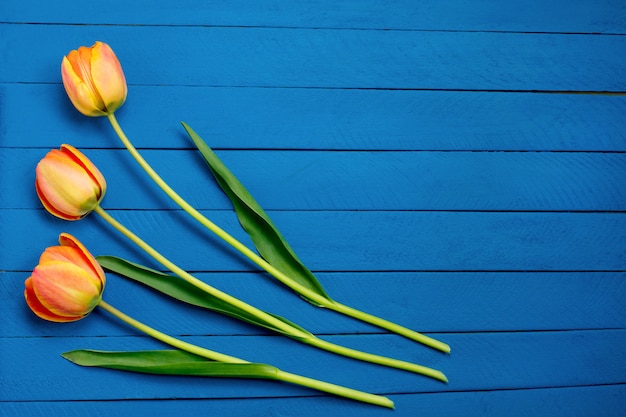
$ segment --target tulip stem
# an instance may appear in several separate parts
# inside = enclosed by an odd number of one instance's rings
[[[106,116],[124,145],[136,161],[159,187],[177,204],[193,218],[241,253],[257,265],[273,276],[282,283],[305,298],[318,305],[393,332],[430,347],[446,353],[450,353],[450,346],[442,342],[397,324],[347,306],[325,297],[305,287],[276,268],[203,215],[170,187],[158,174],[141,155],[133,145],[124,132],[113,113]]]
[[[386,397],[379,395],[371,394],[317,380],[310,378],[286,372],[279,370],[277,374],[277,379],[287,382],[304,386],[321,391],[363,402],[388,408],[394,409],[394,403]]]
[[[356,350],[337,345],[318,338],[304,329],[293,326],[259,309],[213,287],[193,276],[166,258],[119,222],[106,212],[100,205],[93,210],[116,229],[127,237],[165,267],[183,279],[201,290],[237,307],[263,320],[288,336],[301,342],[333,353],[359,360],[399,369],[431,377],[447,383],[445,375],[439,371],[412,363]]]
[[[262,317],[266,321],[277,328],[282,330],[294,337],[301,338],[309,337],[309,333],[301,331],[276,318],[269,314],[211,286],[193,276],[169,260],[106,212],[99,204],[94,210],[97,213],[106,221],[146,252],[167,269],[201,290],[258,317]]]
[[[164,343],[177,348],[206,358],[211,360],[228,363],[248,363],[247,361],[234,357],[223,354],[199,347],[168,335],[146,325],[134,319],[120,311],[103,300],[101,300],[98,305],[111,314],[144,333]]]
[[[168,335],[142,323],[120,311],[103,300],[101,300],[99,306],[112,315],[133,327],[150,336],[164,343],[182,350],[211,360],[225,363],[240,364],[251,363],[239,358],[227,355],[194,345]],[[275,379],[285,382],[303,386],[335,395],[371,404],[389,408],[394,408],[394,403],[386,397],[352,389],[310,378],[286,372],[276,368]]]

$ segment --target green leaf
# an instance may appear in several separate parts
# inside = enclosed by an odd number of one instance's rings
[[[140,283],[180,301],[226,315],[258,326],[263,327],[293,338],[298,338],[243,310],[212,295],[205,292],[179,277],[163,273],[126,260],[118,257],[108,256],[97,256],[97,260],[103,268],[127,278]],[[267,313],[296,329],[308,335],[313,336],[310,332],[282,317],[273,314]]]
[[[185,122],[181,123],[205,160],[211,172],[222,189],[232,202],[240,223],[244,229],[250,236],[260,255],[271,265],[296,282],[330,301],[332,301],[312,272],[303,264],[269,217],[247,190],[210,148]],[[299,294],[313,304],[320,305],[301,294]]]
[[[65,359],[82,366],[97,367],[152,374],[215,377],[248,378],[276,379],[278,369],[270,365],[254,363],[235,364],[212,361],[181,350],[122,351],[75,350],[61,354]]]

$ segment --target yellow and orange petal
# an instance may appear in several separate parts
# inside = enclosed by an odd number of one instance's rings
[[[100,276],[93,270],[93,267],[80,250],[67,246],[55,246],[53,247],[48,247],[42,254],[39,261],[39,264],[43,264],[54,261],[67,263],[75,265],[87,272],[91,280],[100,292],[102,289],[103,283]]]
[[[100,192],[99,198],[101,199],[104,195],[106,191],[106,180],[99,170],[84,154],[74,147],[68,144],[63,144],[59,147],[62,152],[73,160],[76,164],[81,166],[92,178],[98,185]]]
[[[45,196],[45,200],[57,211],[64,213],[71,217],[80,217],[86,214],[96,206],[102,193],[99,185],[92,180],[90,176],[83,168],[67,159],[57,151],[53,150],[36,166],[36,181],[37,191],[40,197]]]
[[[81,78],[82,74],[75,72],[74,67],[69,59],[72,55],[71,52],[68,56],[63,58],[61,71],[64,88],[73,105],[84,115],[93,117],[106,115],[106,110],[102,101],[95,96],[91,87]]]
[[[92,270],[99,278],[103,288],[106,282],[106,277],[103,269],[92,254],[91,254],[81,242],[69,233],[61,233],[59,237],[59,243],[63,246],[71,247],[76,249],[80,251],[86,262],[88,262]]]
[[[127,86],[124,74],[119,61],[110,46],[102,42],[97,42],[90,47],[82,46],[75,50],[70,51],[62,60],[61,70],[64,87],[70,99],[76,108],[84,115],[95,117],[114,113],[126,100],[127,92]]]
[[[115,54],[108,44],[100,42],[96,42],[91,49],[91,78],[95,87],[105,106],[107,112],[112,113],[124,103],[127,95],[127,86],[124,74],[119,61]]]
[[[86,271],[75,265],[66,262],[50,261],[37,266],[30,277],[34,294],[41,305],[49,312],[56,316],[72,318],[81,317],[89,313],[97,305],[101,298],[101,291],[94,282],[92,276]]]
[[[39,317],[46,320],[54,322],[68,322],[77,321],[85,316],[71,317],[65,317],[57,315],[53,313],[49,310],[40,302],[35,293],[33,287],[32,282],[32,278],[29,277],[25,282],[25,289],[24,294],[27,304],[32,311]]]
[[[36,168],[36,191],[44,207],[52,214],[66,220],[77,220],[83,217],[93,210],[104,196],[106,189],[106,182],[103,175],[90,160],[75,148],[69,145],[62,145],[60,149],[50,151],[38,164]]]

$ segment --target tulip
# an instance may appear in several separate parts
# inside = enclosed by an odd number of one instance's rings
[[[450,346],[444,343],[397,324],[337,302],[323,292],[312,291],[307,285],[301,285],[302,280],[307,281],[314,277],[304,265],[296,266],[297,270],[304,271],[300,277],[289,275],[294,273],[292,268],[285,266],[292,262],[293,254],[290,248],[284,249],[285,257],[281,260],[281,254],[274,254],[274,260],[269,261],[247,247],[201,213],[169,186],[141,155],[124,132],[113,112],[124,103],[127,93],[127,87],[121,65],[111,48],[105,43],[97,42],[90,48],[82,46],[76,50],[71,51],[62,61],[62,76],[66,91],[72,102],[79,111],[88,116],[106,116],[115,132],[132,156],[151,178],[168,196],[194,219],[278,280],[315,305],[320,306],[380,327],[444,352],[450,353]],[[187,125],[182,123],[196,144],[201,140]],[[281,251],[284,246],[281,241],[276,250],[262,243],[272,253]],[[251,201],[255,207],[259,205],[250,196],[244,204]],[[259,221],[261,227],[266,227],[266,220],[261,217]],[[234,178],[225,167],[222,171]],[[236,187],[247,192],[240,183]],[[316,281],[313,286],[322,286]],[[258,219],[256,214],[252,217]]]
[[[72,50],[63,58],[61,70],[64,87],[73,105],[84,115],[94,117],[112,114],[125,102],[127,94],[127,84],[119,61],[110,46],[102,42],[96,42],[92,47],[82,46],[76,50]]]
[[[25,281],[25,289],[24,294],[28,305],[35,314],[43,319],[55,322],[69,322],[78,320],[85,317],[98,305],[101,300],[106,280],[103,270],[96,260],[82,244],[70,234],[62,233],[59,238],[60,246],[48,247],[41,256],[38,264],[33,271],[31,276]]]
[[[67,220],[78,220],[90,213],[100,202],[106,191],[106,182],[102,174],[86,156],[70,145],[64,144],[57,150],[51,150],[38,164],[36,170],[36,191],[43,205],[49,212],[57,217]]]
[[[87,316],[95,307],[99,306],[124,322],[166,344],[207,359],[233,365],[248,364],[255,365],[245,360],[200,347],[172,337],[140,322],[123,313],[103,300],[102,295],[106,281],[104,271],[97,261],[78,239],[67,233],[62,233],[59,237],[60,246],[48,247],[42,254],[38,263],[30,277],[26,279],[24,295],[28,306],[40,318],[54,322],[70,322],[79,320]],[[390,408],[394,407],[393,402],[385,397],[367,393],[282,371],[274,367],[274,371],[270,378],[299,385],[368,403]],[[261,371],[257,377],[253,372],[248,377],[268,378],[268,374]],[[239,376],[236,367],[226,376]],[[170,370],[163,373],[172,373],[171,363],[164,363]],[[190,363],[183,363],[182,367],[188,370]],[[150,365],[155,365],[153,360]]]
[[[165,257],[106,212],[99,204],[106,190],[106,183],[104,178],[91,161],[76,149],[69,145],[62,145],[60,150],[52,150],[41,160],[37,167],[36,183],[37,193],[45,208],[52,214],[65,220],[78,220],[93,211],[169,270],[197,288],[211,296],[231,305],[245,314],[259,319],[262,325],[307,344],[329,351],[356,359],[401,369],[429,376],[444,381],[448,379],[439,371],[408,362],[367,353],[333,344],[317,337],[292,323],[261,310],[213,287],[193,276]]]

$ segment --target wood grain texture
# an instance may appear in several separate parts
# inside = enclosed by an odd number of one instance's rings
[[[626,91],[626,69],[621,58],[626,50],[626,39],[620,36],[529,34],[524,36],[508,33],[371,31],[206,27],[89,26],[81,25],[18,25],[0,26],[2,39],[36,39],[37,43],[23,48],[5,48],[8,62],[20,62],[20,66],[3,66],[0,70],[0,82],[58,83],[60,57],[79,45],[90,44],[99,39],[105,39],[114,48],[126,71],[127,81],[132,85],[164,85],[274,87],[467,90]],[[29,53],[36,47],[38,54]],[[141,70],[136,76],[133,70]]]
[[[244,0],[207,2],[195,0],[187,0],[162,4],[144,0],[129,2],[115,0],[107,2],[108,6],[95,13],[80,7],[59,8],[47,3],[34,0],[26,0],[19,2],[3,2],[0,6],[0,19],[6,22],[91,24],[117,24],[168,25],[306,27],[319,28],[434,30],[549,32],[561,32],[624,33],[623,21],[626,11],[621,3],[608,0],[595,1],[583,0],[546,2],[538,0],[526,0],[504,4],[494,0],[481,0],[468,3],[451,0],[427,0],[416,2],[409,0],[396,0],[384,3],[371,0],[352,1],[340,0],[325,4],[310,0],[249,2]]]
[[[599,413],[608,417],[622,417],[623,398],[626,393],[626,387],[622,384],[605,386],[486,391],[469,393],[463,392],[416,394],[394,394],[389,396],[398,406],[392,415],[412,417],[420,413],[435,417],[455,416],[461,409],[466,417],[499,417],[503,415],[522,417],[532,414],[542,414],[576,416],[590,416]],[[225,417],[252,417],[260,414],[274,416],[292,416],[293,410],[300,409],[317,415],[332,409],[336,416],[345,417],[357,414],[361,417],[388,416],[388,412],[371,407],[359,406],[331,397],[289,397],[274,401],[262,398],[240,398],[235,401],[204,399],[185,400],[181,399],[169,399],[158,401],[140,400],[48,402],[28,402],[0,403],[0,410],[9,415],[28,415],[34,417],[46,417],[50,415],[81,415],[88,414],[95,417],[108,417],[110,413],[123,414],[131,410],[136,417],[168,417],[183,410],[195,415],[201,415],[209,409]]]
[[[626,309],[626,188],[625,5],[609,0],[433,1],[245,1],[109,2],[97,11],[73,1],[0,1],[0,172],[0,303],[5,314],[0,323],[0,416],[17,417],[222,415],[249,416],[378,416],[391,412],[324,395],[298,387],[264,381],[158,377],[76,367],[58,356],[61,352],[76,348],[139,349],[163,347],[98,310],[81,322],[59,325],[37,319],[23,303],[23,283],[46,246],[54,245],[61,230],[75,234],[96,254],[117,255],[159,267],[95,215],[79,222],[63,222],[45,214],[33,190],[35,163],[50,149],[67,142],[80,148],[101,167],[110,185],[102,206],[173,260],[211,284],[268,311],[285,316],[330,341],[439,368],[451,378],[449,384],[332,355],[236,321],[179,304],[110,274],[104,298],[120,309],[164,331],[227,353],[273,364],[290,371],[391,396],[398,416],[622,416],[626,407]],[[132,140],[170,183],[210,218],[248,244],[227,201],[215,187],[178,123],[188,122],[247,185],[334,298],[451,343],[452,355],[444,355],[338,314],[310,306],[201,229],[147,181],[121,146],[105,120],[82,117],[69,103],[60,82],[60,58],[71,49],[99,40],[111,43],[121,60],[129,83],[128,101],[116,114]]]
[[[269,213],[307,266],[314,271],[479,271],[485,270],[516,271],[622,271],[626,257],[626,216],[620,213],[415,212],[362,212],[305,211]],[[120,256],[150,265],[155,263],[99,218],[93,217],[70,223],[53,218],[42,210],[2,210],[0,216],[4,231],[0,239],[0,251],[11,251],[14,255],[1,260],[0,270],[29,270],[36,262],[40,250],[33,250],[33,242],[39,242],[41,248],[55,244],[59,232],[64,231],[75,235],[95,254]],[[114,211],[113,216],[181,267],[193,271],[255,270],[245,259],[199,227],[182,211]],[[246,244],[250,244],[231,212],[213,211],[206,214],[216,223]],[[30,225],[29,240],[16,240],[11,237],[23,234],[24,223]]]
[[[215,149],[273,149],[469,151],[626,151],[626,96],[563,94],[438,91],[331,89],[150,86],[130,86],[127,103],[115,113],[135,145],[140,148],[179,149],[191,146],[178,121],[186,121]],[[81,148],[109,148],[122,146],[105,120],[84,117],[73,109],[61,84],[9,84],[0,85],[0,100],[4,117],[13,123],[4,123],[0,131],[0,147],[57,147],[62,140]],[[45,135],[38,129],[42,124],[46,127]]]
[[[609,385],[622,383],[626,367],[623,346],[626,341],[626,330],[617,330],[525,333],[447,334],[446,338],[457,349],[449,356],[436,352],[415,349],[412,343],[393,336],[372,335],[326,337],[332,342],[410,360],[424,362],[445,371],[452,382],[446,384],[413,374],[360,362],[317,350],[282,337],[183,337],[186,341],[229,353],[249,360],[272,364],[285,370],[376,393],[383,394],[480,390],[576,387],[583,385]],[[7,339],[0,354],[7,360],[6,368],[15,384],[7,384],[4,375],[0,376],[4,390],[0,394],[2,400],[27,401],[33,397],[19,388],[26,384],[41,387],[36,397],[44,401],[125,399],[194,398],[251,398],[319,395],[305,388],[264,381],[250,381],[186,378],[123,373],[109,370],[82,368],[58,358],[59,352],[79,348],[135,350],[161,348],[159,344],[142,337],[54,337],[46,339],[47,350],[36,348],[38,340],[30,338]],[[30,366],[25,369],[19,365],[27,360]],[[328,374],[328,366],[336,372]],[[80,391],[71,389],[80,385]],[[97,320],[106,320],[98,315]],[[19,373],[13,366],[19,366]]]
[[[620,211],[626,207],[626,154],[618,153],[407,152],[219,151],[218,155],[250,191],[266,210],[402,210],[551,211]],[[177,208],[138,166],[125,150],[87,150],[83,152],[99,167],[107,179],[108,190],[102,205],[116,209],[142,209]],[[199,153],[195,151],[149,150],[141,152],[165,180],[197,209],[232,209],[232,205],[215,183]],[[6,150],[5,172],[11,173],[2,186],[8,192],[0,196],[0,207],[16,209],[39,207],[32,194],[20,191],[32,186],[35,165],[49,151],[40,149]]]
[[[402,273],[395,272],[363,273],[319,273],[318,277],[332,296],[340,301],[423,332],[434,333],[497,331],[543,331],[623,328],[626,323],[626,313],[622,307],[626,294],[626,272],[548,272],[538,273],[522,272],[428,273],[424,272]],[[260,274],[224,272],[194,274],[212,285],[269,312],[285,316],[314,333],[322,335],[384,333],[382,330],[329,311],[312,307],[287,290]],[[169,334],[220,335],[265,335],[265,331],[232,319],[182,304],[109,273],[105,298],[117,306],[131,308],[134,316],[141,320],[153,321],[158,316],[158,327]],[[42,323],[29,312],[22,298],[15,295],[21,293],[24,279],[30,275],[30,271],[0,274],[0,301],[6,308],[20,313],[0,326],[0,337],[89,336],[125,336],[137,334],[134,330],[120,325],[114,321],[104,321],[95,326],[87,320],[61,326]],[[164,317],[162,311],[172,311]]]

